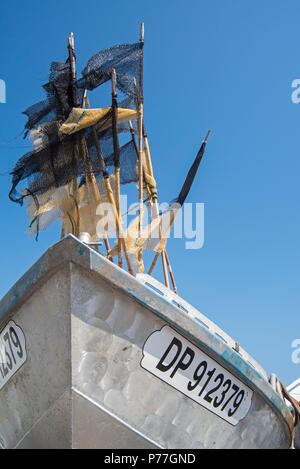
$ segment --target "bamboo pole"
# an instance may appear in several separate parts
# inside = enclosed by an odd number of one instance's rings
[[[89,157],[86,143],[85,138],[82,138],[81,143],[82,152],[84,164],[85,180],[86,187],[87,191],[88,204],[89,208],[90,222],[93,223],[94,215],[92,210],[92,206],[94,205],[93,201],[96,203],[100,201],[100,195],[99,191],[93,171],[91,162]]]
[[[112,126],[113,138],[114,156],[114,160],[115,188],[116,206],[119,219],[121,220],[120,199],[120,151],[118,133],[118,118],[117,114],[118,110],[117,97],[116,71],[113,68],[111,77],[112,89]],[[118,252],[118,264],[121,269],[123,265],[122,258],[122,254],[119,228],[117,223]]]
[[[175,279],[170,264],[169,259],[165,250],[161,252],[161,256],[164,275],[165,284],[168,289],[170,287],[167,272],[167,266],[169,271],[174,291],[175,291],[174,286]],[[151,177],[153,178],[154,176],[152,163],[149,145],[148,138],[143,120],[143,136],[145,147],[145,155],[148,169]],[[157,191],[153,191],[151,188],[152,201],[154,210],[154,216],[156,217],[159,215],[157,197]],[[159,233],[160,239],[162,234],[161,231],[161,224],[159,227]],[[155,262],[152,268],[153,269],[158,258],[156,258]],[[150,269],[152,272],[151,268]]]
[[[208,130],[207,134],[204,140],[204,143],[207,143],[208,138],[211,132],[211,130]]]
[[[115,179],[115,187],[116,207],[119,219],[121,220],[120,197],[120,169],[119,167],[115,167],[114,171]],[[122,252],[120,238],[120,234],[118,225],[117,223],[118,252],[118,264],[121,269],[123,266],[122,256]]]
[[[151,177],[153,178],[154,174],[153,175],[153,170],[150,152],[148,139],[147,134],[145,128],[144,121],[143,123],[143,135],[145,147],[145,153],[147,164],[149,171]],[[167,272],[167,265],[170,273],[169,264],[166,260],[166,255],[165,250],[161,252],[161,256],[164,275],[165,283],[166,287],[168,288],[170,287],[169,280]],[[154,212],[154,216],[156,217],[159,215],[157,199],[157,192],[154,193],[151,189]],[[159,227],[159,232],[160,240],[162,235],[161,228],[161,224]]]
[[[120,240],[121,246],[124,251],[126,261],[129,273],[134,276],[134,274],[131,263],[130,258],[127,251],[124,238],[124,235],[120,221],[117,211],[112,189],[111,188],[109,179],[108,175],[104,177],[108,197],[111,205],[113,209],[117,224],[119,231]]]
[[[165,285],[169,288],[169,284],[168,277],[166,271],[166,260],[167,264],[169,270],[175,294],[177,290],[174,277],[168,257],[165,251],[166,257],[162,251],[161,255],[165,281]],[[149,146],[148,139],[145,129],[144,122],[143,123],[143,136],[145,147],[145,153],[150,176],[153,178],[153,169],[150,152]],[[158,215],[157,192],[153,193],[153,191],[147,185],[148,193],[149,198],[152,206],[155,210],[155,216],[159,216]],[[139,155],[137,144],[135,138],[133,127],[131,121],[129,123],[132,138],[136,151],[137,155]],[[152,275],[151,274],[159,256],[158,252],[148,272],[148,275]],[[161,226],[159,230],[161,235]]]
[[[68,40],[68,49],[70,66],[71,76],[72,86],[76,86],[75,85],[77,73],[76,75],[76,61],[75,54],[74,35],[72,31],[69,35]],[[77,201],[78,199],[78,181],[77,177],[75,177],[72,182],[72,190],[73,196]],[[79,235],[80,226],[79,212],[78,212],[76,217],[74,217],[75,225],[76,226],[75,231],[75,237]],[[75,211],[76,213],[76,208]]]
[[[165,253],[165,248],[160,252],[162,253],[157,252],[154,258],[150,268],[148,272],[148,275],[151,275],[151,273],[153,270],[156,264],[156,263],[160,253],[161,254],[163,255],[164,251]],[[175,217],[174,213],[170,221],[170,226],[172,226],[174,222],[175,218]],[[162,235],[161,230],[161,224],[160,222],[159,228],[159,232],[160,240]]]
[[[133,144],[134,144],[135,151],[138,159],[139,159],[139,151],[135,136],[135,134],[132,123],[133,122],[129,121],[129,127]],[[151,190],[148,184],[146,184],[147,196],[147,197],[151,204],[152,202],[152,195]],[[145,169],[143,166],[143,174],[145,182],[146,183],[145,173]]]
[[[96,149],[98,157],[100,161],[101,167],[101,171],[103,174],[104,180],[109,201],[112,207],[116,221],[117,226],[119,231],[121,246],[124,251],[126,261],[129,273],[134,276],[134,274],[129,256],[126,248],[122,226],[118,214],[114,197],[113,192],[111,187],[108,173],[106,167],[105,161],[101,150],[96,131],[95,126],[92,126],[91,128]],[[89,107],[88,99],[86,101],[87,106]]]
[[[71,71],[72,81],[75,82],[76,80],[76,65],[74,41],[74,35],[72,31],[69,35],[68,40],[68,44],[69,56]]]
[[[156,264],[158,258],[160,254],[158,251],[155,256],[148,272],[148,275],[152,275],[151,274]]]
[[[87,190],[87,195],[90,214],[91,224],[93,221],[93,215],[92,211],[93,199],[97,202],[100,200],[100,196],[98,188],[96,184],[95,176],[94,176],[91,162],[89,157],[88,150],[84,136],[81,141],[81,146],[84,165],[85,181],[86,186]],[[83,95],[82,106],[85,107],[87,99],[87,91],[85,88]],[[91,193],[93,194],[93,198],[92,197]]]
[[[60,237],[61,241],[65,236],[65,218],[63,214],[62,221],[61,233]]]
[[[139,121],[139,169],[139,226],[138,224],[139,232],[139,236],[141,235],[142,227],[142,222],[143,200],[143,60],[144,38],[144,23],[141,23],[140,34],[140,47],[141,51],[140,56],[139,82],[139,95],[138,99]],[[142,250],[138,252],[139,264],[141,264],[142,258]]]
[[[103,239],[105,244],[105,249],[106,247],[107,254],[110,254],[109,253],[111,249],[109,242],[109,241],[106,235],[103,235]],[[85,107],[89,107],[89,103],[87,97],[87,91],[85,88],[83,96],[83,101],[82,106]],[[93,175],[94,186],[97,186],[95,177],[94,176],[91,171],[92,177]],[[109,259],[112,263],[113,262],[113,258],[112,257],[108,255],[108,260]],[[98,191],[99,197],[97,200],[101,200],[100,199],[99,189]],[[98,189],[98,186],[97,188]]]
[[[166,261],[165,252],[164,249],[161,253],[161,256],[163,269],[165,284],[166,287],[169,288],[170,288],[169,280],[167,270],[167,266]]]
[[[129,121],[129,126],[132,139],[135,149],[137,155],[138,161],[140,160],[139,155],[139,149],[138,145],[136,141],[135,134],[132,123],[133,122]],[[145,169],[143,164],[143,173],[145,184],[146,182],[147,197],[149,201],[152,201],[152,193],[148,183],[147,185],[147,183],[145,175]],[[135,92],[137,97],[139,96],[139,91],[138,93],[137,85],[135,77],[133,79]],[[144,126],[144,122],[142,125]]]
[[[145,150],[145,156],[150,175],[153,179],[154,175],[153,168],[151,158],[149,144],[147,134],[145,129],[144,120],[143,121],[143,135]],[[156,210],[156,212],[155,216],[159,215],[158,214],[157,199],[157,191],[154,192],[152,188],[151,189],[151,195],[154,206]]]
[[[164,271],[165,284],[169,289],[169,284],[168,277],[166,273],[166,264],[167,264],[174,292],[177,294],[178,293],[174,276],[170,262],[167,253],[166,249],[161,253],[163,269]],[[148,139],[144,123],[143,121],[143,135],[145,147],[145,154],[147,162],[147,166],[148,166],[151,177],[154,177],[153,169],[150,151]],[[155,216],[158,216],[158,214],[157,191],[151,191],[152,195],[153,206],[155,211]],[[160,225],[159,230],[160,238],[161,236],[161,227]],[[153,269],[157,260],[157,257],[156,259],[152,268]],[[150,267],[151,273],[152,271]]]
[[[168,267],[171,280],[174,292],[176,293],[174,294],[178,294],[177,285],[176,287],[175,277],[174,277],[171,265],[169,259],[166,249],[164,250],[165,256],[165,257]]]
[[[154,258],[150,268],[148,272],[149,276],[150,275],[154,268],[158,258],[159,254],[160,253],[156,253],[156,254]],[[203,142],[204,143],[206,144],[209,136],[211,132],[210,129],[207,133],[205,138]],[[170,226],[172,226],[175,220],[176,215],[173,215],[173,219],[170,222]]]

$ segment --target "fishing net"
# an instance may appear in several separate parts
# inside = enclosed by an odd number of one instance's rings
[[[24,113],[28,118],[25,128],[25,136],[29,133],[34,149],[20,158],[12,172],[12,185],[9,196],[12,201],[22,204],[25,198],[30,221],[30,235],[37,235],[40,230],[45,230],[56,218],[61,218],[64,232],[78,233],[85,230],[91,233],[93,239],[97,239],[101,233],[105,236],[105,229],[115,222],[115,216],[108,220],[95,212],[106,203],[107,195],[103,196],[97,185],[103,184],[103,177],[111,177],[116,165],[116,135],[127,132],[131,133],[131,139],[119,148],[120,158],[120,184],[138,183],[137,161],[138,155],[135,137],[139,131],[136,120],[139,116],[138,112],[139,68],[142,49],[141,43],[114,46],[99,52],[90,59],[82,73],[82,77],[76,80],[71,64],[73,56],[65,62],[51,62],[49,80],[43,87],[46,94],[46,99],[27,108]],[[116,69],[116,86],[126,98],[122,102],[113,101],[116,110],[114,114],[112,108],[92,109],[82,109],[86,90],[93,90],[112,78],[112,69]],[[145,187],[151,183],[149,174],[145,171]],[[113,130],[112,123],[117,122]]]
[[[65,231],[78,235],[82,231],[90,232],[93,239],[97,241],[97,236],[101,237],[101,234],[105,233],[103,226],[99,225],[97,230],[97,223],[101,223],[103,216],[97,215],[96,212],[97,207],[103,202],[108,202],[103,176],[96,180],[100,197],[95,197],[95,192],[89,179],[83,178],[76,194],[74,188],[77,185],[76,178],[73,186],[74,180],[67,185],[52,189],[39,195],[35,194],[28,189],[20,189],[20,195],[27,205],[27,210],[29,217],[29,232],[30,236],[37,236],[39,232],[45,230],[58,218],[62,219],[65,225]],[[137,171],[137,158],[132,142],[129,142],[120,148],[120,183],[125,184],[132,182],[137,182],[138,178]],[[114,190],[113,160],[112,153],[106,160],[109,174],[110,184]],[[113,216],[112,209],[108,212],[110,216],[107,229],[109,233],[115,232],[115,220]]]
[[[31,136],[35,149],[21,157],[12,172],[12,187],[9,195],[12,201],[22,203],[23,195],[18,192],[17,188],[20,182],[28,179],[27,187],[31,193],[40,195],[54,188],[66,185],[73,179],[77,177],[85,179],[92,173],[98,176],[104,172],[97,156],[97,149],[95,143],[94,133],[90,127],[95,124],[97,138],[104,155],[110,164],[111,160],[110,156],[113,152],[113,134],[111,126],[111,110],[107,109],[106,116],[95,116],[99,111],[74,109],[79,107],[82,100],[84,89],[92,90],[111,78],[112,69],[116,69],[117,77],[117,87],[128,96],[119,106],[119,114],[124,109],[132,110],[129,123],[129,119],[119,117],[118,122],[118,133],[131,132],[134,136],[137,132],[136,115],[137,103],[137,90],[139,86],[139,63],[142,47],[140,43],[118,45],[101,51],[93,56],[88,62],[82,73],[83,77],[76,81],[72,80],[70,61],[63,62],[52,62],[50,67],[49,82],[43,87],[47,95],[46,99],[30,107],[24,111],[28,118],[25,128],[27,133],[31,131]],[[122,149],[123,153],[128,155],[128,160],[124,158],[125,168],[121,173],[122,183],[135,181],[135,161],[133,144],[129,144]],[[130,173],[130,177],[126,178],[126,173]],[[88,118],[92,113],[94,118]],[[76,131],[76,136],[70,135]]]
[[[92,90],[111,79],[111,71],[115,68],[117,76],[117,87],[125,94],[132,97],[136,97],[139,86],[139,67],[142,48],[140,43],[133,44],[127,44],[117,45],[99,52],[90,58],[86,66],[82,72],[83,78],[78,81],[78,87]]]
[[[25,138],[27,135],[28,131],[38,128],[41,124],[55,120],[65,120],[68,116],[73,107],[78,107],[82,101],[83,94],[83,90],[78,89],[71,76],[71,72],[69,60],[64,63],[58,62],[52,62],[50,66],[49,82],[43,86],[48,98],[31,106],[22,112],[29,118],[25,126]]]
[[[56,113],[55,111],[56,101],[54,97],[41,101],[29,107],[23,112],[28,118],[28,120],[25,126],[26,131],[25,132],[25,138],[29,131],[37,128],[44,123],[51,121],[56,119]]]
[[[31,136],[35,150],[24,155],[17,163],[12,173],[12,187],[9,195],[12,200],[21,204],[24,196],[17,190],[18,184],[27,179],[27,187],[31,194],[40,195],[54,188],[64,186],[76,178],[89,178],[93,173],[96,177],[103,176],[104,168],[99,156],[91,126],[95,122],[96,137],[102,151],[106,165],[111,167],[114,163],[113,154],[113,142],[111,129],[107,128],[111,125],[111,108],[97,109],[77,109],[73,110],[66,122],[62,125],[57,121],[48,122],[41,125],[38,130],[32,131]],[[131,141],[120,147],[121,183],[126,184],[137,180],[136,169],[137,156],[134,145]],[[134,110],[119,109],[120,121],[122,126],[125,120],[137,117]]]
[[[141,47],[139,43],[136,44],[118,45],[102,51],[92,57],[88,62],[82,73],[83,77],[74,82],[71,79],[69,60],[65,63],[57,62],[52,62],[50,69],[49,82],[43,86],[48,98],[29,107],[23,112],[28,118],[25,128],[25,137],[30,130],[36,128],[45,122],[53,120],[65,120],[73,107],[79,107],[82,102],[84,89],[92,90],[110,80],[112,69],[115,68],[117,75],[117,86],[120,91],[130,98],[132,102],[137,99],[139,86],[139,63],[141,51]]]
[[[120,149],[120,182],[122,185],[127,184],[133,182],[138,182],[138,170],[137,165],[138,161],[133,142],[129,141],[124,145]],[[109,172],[113,170],[114,166],[114,154],[112,153],[105,158],[106,165],[109,171]]]
[[[70,64],[68,60],[65,64],[58,62],[51,62],[50,71],[49,82],[45,85],[43,87],[47,94],[48,100],[54,100],[55,104],[56,120],[64,120],[67,118],[73,107],[79,107],[81,102],[83,91],[80,96],[75,82],[72,80],[72,76],[70,72]]]

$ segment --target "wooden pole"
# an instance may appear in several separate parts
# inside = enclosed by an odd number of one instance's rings
[[[103,234],[103,238],[105,245],[108,256],[108,259],[112,262],[113,262],[113,258],[109,255],[109,253],[111,250],[110,244],[108,238],[106,234]],[[92,129],[94,136],[94,140],[96,139],[98,144],[98,141],[95,129],[94,130],[94,126]],[[94,184],[94,187],[97,187],[96,182],[94,175],[92,175]],[[100,200],[100,195],[99,198]],[[100,147],[99,148],[100,150]]]
[[[131,263],[130,258],[127,251],[124,238],[124,234],[122,228],[118,214],[115,202],[108,175],[104,177],[105,183],[110,203],[113,209],[117,224],[119,230],[120,240],[121,246],[124,251],[126,261],[129,273],[134,276],[134,274]]]
[[[169,259],[166,249],[164,250],[165,256],[165,257],[168,267],[171,280],[174,292],[176,293],[174,294],[178,294],[177,285],[176,287],[175,277],[174,277],[171,265]]]
[[[158,251],[155,256],[148,272],[148,275],[152,275],[151,274],[156,264],[158,258],[160,254]]]
[[[84,136],[81,140],[81,147],[83,159],[84,168],[85,176],[85,181],[87,192],[88,203],[89,207],[90,223],[93,223],[94,216],[92,210],[93,202],[97,202],[100,201],[100,197],[99,190],[97,186],[91,162],[88,153],[86,142]]]
[[[132,139],[132,143],[133,142],[137,157],[139,160],[139,151],[135,136],[135,135],[132,123],[133,122],[129,121],[129,126]],[[148,199],[151,203],[152,201],[152,195],[151,190],[148,184],[146,186]],[[145,169],[143,166],[143,170],[144,180],[145,178]]]
[[[145,154],[150,175],[153,179],[154,173],[153,175],[153,170],[150,152],[148,139],[147,134],[145,128],[144,121],[143,123],[143,135],[145,146]],[[169,270],[170,275],[171,275],[169,259],[168,261],[165,250],[161,252],[161,256],[164,275],[165,284],[168,289],[170,287],[167,272],[167,265]],[[154,216],[156,217],[159,215],[157,199],[157,192],[150,191],[152,192],[152,199],[154,211]],[[162,234],[161,229],[161,224],[159,227],[159,233],[160,239]],[[171,278],[172,284],[173,282],[172,276]]]
[[[166,250],[164,250],[161,254],[165,281],[165,285],[169,288],[169,283],[168,276],[166,272],[166,265],[167,265],[171,279],[172,284],[174,292],[177,294],[177,289],[176,285],[175,280],[171,266]],[[145,152],[147,163],[151,177],[154,176],[149,145],[148,138],[145,127],[144,122],[143,123],[143,135],[145,147]],[[151,191],[152,193],[152,200],[154,211],[154,217],[159,215],[158,211],[157,194],[156,190],[155,192]],[[151,267],[153,269],[157,260],[156,258],[153,266],[150,267],[150,271],[152,272]],[[159,230],[160,238],[161,236],[161,227],[160,225]]]
[[[112,89],[112,128],[113,136],[114,158],[114,162],[115,188],[116,206],[119,219],[121,221],[120,198],[120,151],[118,133],[118,118],[117,114],[118,112],[117,95],[116,72],[113,68],[111,77]],[[118,264],[121,269],[123,265],[122,258],[122,252],[120,239],[120,235],[118,225],[117,227],[118,249]]]
[[[153,270],[156,264],[159,254],[163,255],[162,256],[162,261],[164,265],[164,261],[163,259],[165,251],[165,247],[161,252],[161,253],[157,253],[156,254],[154,258],[150,268],[148,272],[148,275],[151,275],[151,273]],[[160,221],[159,228],[159,232],[160,240],[162,235],[161,228],[161,223]],[[175,215],[173,215],[173,219],[170,221],[170,225],[172,226],[174,222],[175,218]],[[167,287],[167,283],[165,281],[166,285]],[[171,278],[172,280],[172,275]]]
[[[71,32],[68,38],[68,44],[69,56],[71,71],[72,81],[75,82],[76,80],[76,65],[74,41],[74,36],[73,32]]]
[[[73,32],[71,32],[68,38],[68,48],[69,56],[70,68],[71,74],[72,86],[75,86],[76,78],[76,62],[75,53],[74,36]],[[75,177],[72,182],[72,190],[73,196],[77,201],[78,199],[78,181],[77,177]],[[79,213],[77,213],[77,218],[75,215],[74,219],[76,228],[75,229],[75,236],[79,236],[80,224]],[[76,213],[76,208],[75,211]]]
[[[148,139],[147,134],[145,129],[144,120],[143,121],[143,135],[145,150],[145,155],[150,176],[152,177],[154,176],[153,169],[150,152]],[[157,192],[153,192],[153,190],[151,190],[152,200],[154,205],[156,209],[156,213],[155,216],[159,215],[158,214],[157,201]]]
[[[207,143],[208,138],[211,132],[211,130],[208,130],[207,134],[204,140],[204,143]]]
[[[150,275],[154,268],[156,263],[159,256],[159,252],[158,254],[157,252],[154,258],[150,268],[148,272],[149,276]],[[204,143],[206,143],[211,131],[209,130],[206,135],[205,140],[204,138]],[[170,223],[171,227],[172,226],[175,220],[175,216],[173,216],[173,218]]]
[[[90,168],[91,182],[91,187],[90,186],[90,182],[86,174],[85,173],[86,185],[87,189],[88,203],[91,204],[92,202],[90,194],[90,188],[92,190],[94,197],[95,202],[100,201],[100,195],[95,176],[94,176],[90,159],[88,158],[88,164]],[[82,107],[89,107],[89,105],[87,97],[87,90],[85,88],[83,95]],[[110,245],[108,239],[106,235],[103,236],[103,237],[107,253],[107,254],[111,251]],[[86,150],[88,157],[88,149],[86,145],[86,141],[85,143],[84,141]],[[93,216],[91,209],[90,211],[90,216],[92,220]],[[108,256],[109,259],[112,263],[113,261],[112,257]]]
[[[115,216],[117,226],[119,231],[121,246],[124,251],[126,261],[129,273],[134,276],[134,274],[129,256],[126,248],[122,226],[119,218],[113,193],[110,183],[109,176],[107,171],[105,162],[100,146],[95,126],[91,126],[94,141],[97,152],[98,157],[100,161],[101,167],[101,172],[103,173],[107,194]],[[86,99],[87,106],[89,107],[89,103]]]
[[[161,252],[161,256],[163,269],[165,282],[165,285],[168,289],[169,287],[169,281],[167,273],[166,262],[165,250],[162,250]],[[162,235],[161,222],[159,225],[159,235],[161,241]],[[157,203],[155,206],[157,207]],[[158,213],[158,208],[157,211]]]
[[[143,60],[144,38],[144,23],[141,23],[140,34],[140,59],[139,82],[139,95],[138,99],[139,121],[139,176],[139,230],[139,236],[141,235],[142,227],[143,198]],[[142,250],[140,250],[138,254],[140,265],[142,258]]]
[[[62,221],[61,233],[60,237],[61,241],[65,236],[65,218],[63,214]]]
[[[161,256],[163,269],[165,284],[166,287],[169,288],[170,288],[168,275],[167,270],[166,259],[165,255],[165,251],[164,250],[161,252]]]

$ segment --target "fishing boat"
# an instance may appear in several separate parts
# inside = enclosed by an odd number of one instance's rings
[[[12,172],[11,200],[26,204],[30,219],[30,234],[36,235],[59,217],[62,221],[61,238],[29,269],[0,302],[0,447],[10,449],[67,448],[138,449],[290,448],[298,416],[298,406],[278,380],[270,380],[267,373],[237,342],[179,295],[166,248],[167,239],[177,214],[185,202],[204,154],[209,132],[204,139],[177,198],[163,212],[158,207],[156,185],[144,121],[142,84],[144,31],[142,24],[140,43],[112,47],[90,58],[81,78],[77,79],[73,34],[68,37],[68,59],[66,63],[53,62],[48,85],[44,86],[48,99],[24,111],[28,118],[26,127],[35,148],[20,159]],[[120,204],[120,185],[135,182],[138,188],[138,214],[127,229],[123,228]],[[108,108],[90,108],[86,93],[108,81],[112,84],[112,105]],[[151,275],[159,257],[162,262],[164,285]],[[154,258],[146,274],[143,253],[146,249],[155,251]],[[127,132],[131,140],[120,147],[119,135]],[[119,105],[117,91],[125,94],[125,104]],[[144,227],[143,216],[149,210],[150,222]],[[100,211],[106,203],[110,206],[109,215]],[[111,224],[117,236],[112,246]],[[27,186],[17,187],[26,180]]]

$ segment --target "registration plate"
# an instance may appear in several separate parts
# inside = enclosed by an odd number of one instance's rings
[[[25,362],[27,358],[26,349],[26,343],[24,334],[20,327],[19,327],[11,320],[0,334],[0,391],[4,386],[15,374]]]
[[[250,408],[253,394],[252,390],[202,351],[168,326],[164,326],[161,330],[156,331],[149,336],[144,345],[141,366],[191,399],[214,413],[234,426],[247,415]]]

